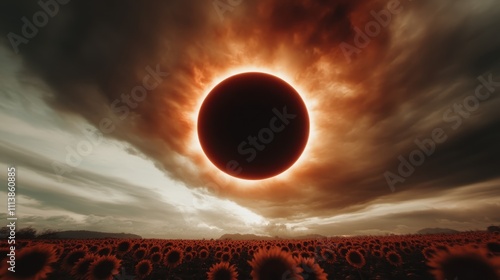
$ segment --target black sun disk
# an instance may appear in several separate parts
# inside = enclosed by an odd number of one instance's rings
[[[295,163],[305,149],[309,135],[309,116],[305,104],[297,91],[285,81],[273,75],[257,72],[248,72],[232,76],[224,80],[212,89],[203,102],[198,115],[198,135],[201,146],[208,159],[220,170],[232,176],[243,179],[258,180],[273,177],[285,171]]]

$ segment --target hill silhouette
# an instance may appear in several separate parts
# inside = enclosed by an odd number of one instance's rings
[[[38,236],[38,238],[47,239],[100,239],[107,238],[128,239],[142,239],[142,237],[138,235],[134,234],[124,233],[112,233],[92,231],[80,230],[69,230],[67,231],[53,232],[45,234]]]
[[[417,234],[446,234],[459,233],[459,231],[451,229],[445,228],[425,228],[418,231]]]

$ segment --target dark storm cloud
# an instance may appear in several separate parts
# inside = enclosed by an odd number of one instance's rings
[[[355,55],[347,57],[339,46],[343,43],[355,46],[356,30],[364,30],[368,23],[374,21],[373,14],[387,9],[389,1],[247,1],[225,13],[222,23],[210,1],[75,1],[61,6],[59,13],[26,44],[19,45],[20,54],[31,73],[44,79],[55,91],[55,96],[46,98],[57,110],[82,116],[98,127],[102,118],[109,117],[111,104],[142,83],[147,67],[158,68],[170,74],[132,110],[137,116],[119,121],[113,116],[117,128],[110,136],[130,142],[172,177],[191,187],[208,186],[208,191],[229,198],[267,217],[305,218],[311,216],[328,216],[361,209],[375,202],[390,202],[430,196],[458,186],[484,181],[497,177],[500,164],[500,141],[499,87],[468,117],[461,117],[462,124],[455,129],[458,112],[452,111],[445,120],[444,114],[457,103],[474,94],[480,74],[487,80],[490,72],[494,81],[500,81],[500,39],[497,35],[500,24],[500,7],[487,1],[400,1],[401,12],[393,14],[388,25]],[[308,93],[304,95],[319,104],[315,110],[316,143],[310,143],[310,154],[286,181],[278,182],[270,181],[251,188],[236,188],[237,183],[220,184],[215,190],[216,174],[203,164],[203,155],[192,151],[190,138],[195,125],[190,117],[209,83],[222,72],[233,67],[253,65],[284,65],[292,78]],[[395,185],[396,193],[392,193],[384,177],[386,170],[398,174],[399,156],[407,157],[417,147],[413,140],[429,138],[434,128],[443,128],[448,139],[437,145],[435,152],[402,183]],[[21,34],[22,16],[30,17],[41,8],[34,2],[31,6],[15,1],[4,1],[0,10],[0,27],[6,46],[11,46],[6,36],[10,32]]]
[[[143,152],[151,156],[157,155],[159,150],[163,151],[164,164],[167,170],[174,170],[176,165],[171,158],[174,154],[183,152],[181,145],[185,127],[183,123],[183,107],[189,107],[190,88],[184,84],[190,81],[185,81],[190,75],[192,60],[188,58],[188,48],[196,49],[202,25],[206,18],[204,1],[187,2],[177,1],[149,1],[140,3],[135,1],[72,1],[65,5],[59,5],[59,12],[52,17],[45,26],[38,28],[38,33],[26,43],[19,44],[19,53],[23,56],[25,63],[33,74],[41,77],[55,89],[55,97],[46,99],[57,109],[63,112],[79,114],[98,127],[103,118],[113,118],[116,128],[110,136],[133,142]],[[0,29],[8,47],[12,45],[7,36],[12,33],[23,37],[23,23],[21,19],[25,17],[31,20],[34,14],[42,9],[34,0],[31,5],[14,1],[3,1],[2,6],[2,21]],[[151,75],[151,68],[164,81],[148,93],[143,102],[133,102],[129,106],[122,97],[122,93],[129,96],[133,89],[144,84],[144,78]],[[168,76],[171,69],[175,69],[177,80],[172,80]],[[159,145],[152,144],[157,137],[166,142]],[[151,85],[158,84],[151,78],[147,81]]]

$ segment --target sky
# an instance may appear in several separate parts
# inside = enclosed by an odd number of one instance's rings
[[[500,7],[494,0],[466,1],[394,0],[388,1],[348,0],[330,1],[296,0],[136,1],[60,0],[23,2],[13,0],[0,2],[0,179],[6,183],[8,166],[16,166],[18,226],[60,230],[75,229],[133,233],[150,238],[216,238],[228,232],[290,237],[311,234],[333,235],[406,234],[430,227],[475,230],[500,223],[500,36]],[[196,119],[202,100],[215,85],[230,75],[248,71],[266,72],[284,79],[299,92],[309,111],[311,126],[309,141],[301,158],[287,171],[270,179],[251,181],[233,178],[214,167],[203,153],[196,135]],[[7,202],[7,187],[0,189],[0,200]]]

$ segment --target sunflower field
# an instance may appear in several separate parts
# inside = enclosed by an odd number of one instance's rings
[[[70,279],[123,279],[192,279],[196,280],[213,279],[305,280],[320,279],[354,279],[367,280],[374,279],[389,280],[393,279],[482,280],[500,280],[500,235],[496,232],[467,232],[455,234],[339,237],[303,240],[210,240],[119,239],[16,240],[15,272],[8,271],[9,245],[5,242],[0,243],[0,279],[55,279],[59,280]]]

